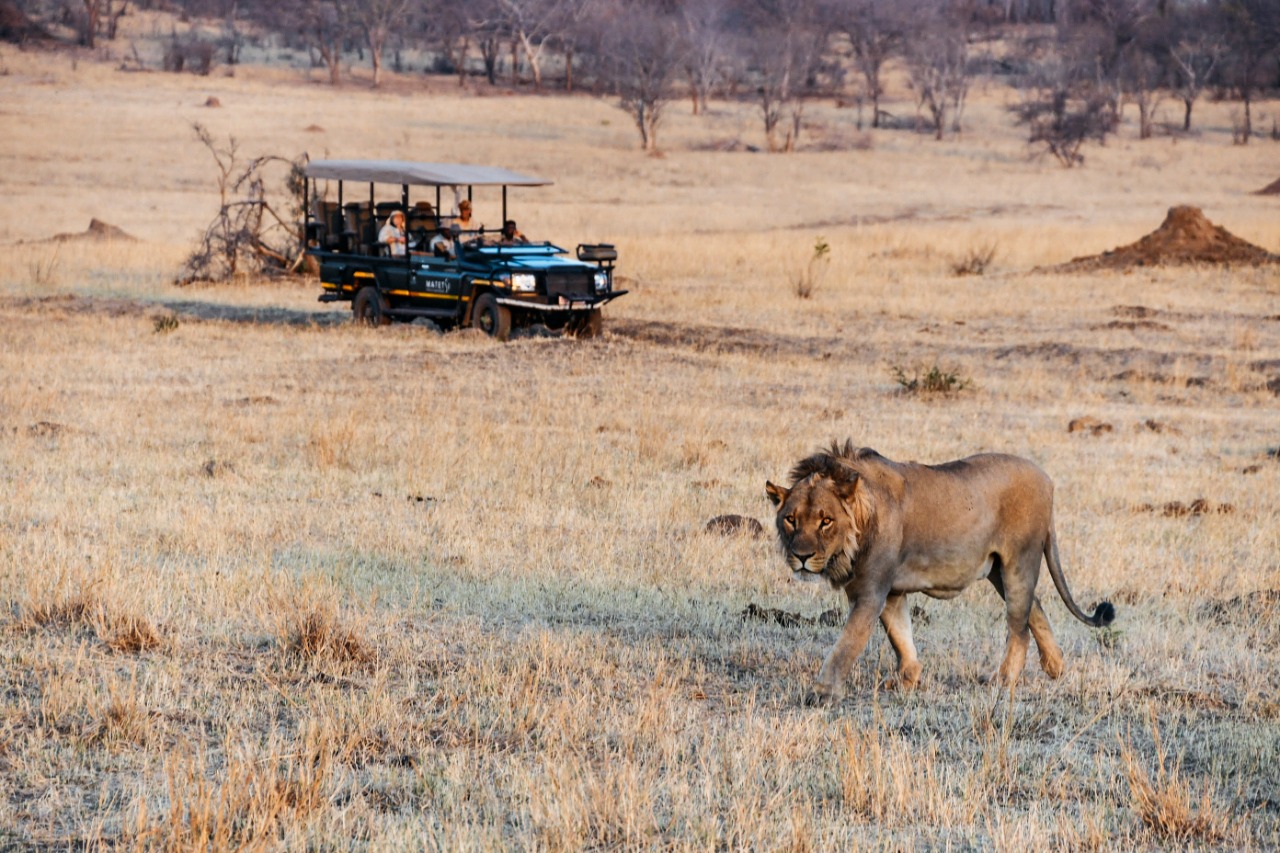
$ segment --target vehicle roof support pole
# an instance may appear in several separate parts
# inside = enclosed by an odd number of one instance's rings
[[[402,210],[403,214],[402,219],[405,231],[405,250],[404,255],[406,266],[410,266],[411,260],[411,254],[408,241],[409,231],[409,186],[406,184],[402,184]]]
[[[508,187],[503,184],[502,191],[502,226],[504,229],[507,219],[507,203]]]
[[[304,196],[302,229],[299,238],[299,249],[300,255],[305,253],[307,246],[307,238],[311,217],[311,207],[310,203],[311,191],[311,180],[304,177],[304,185],[303,192]]]

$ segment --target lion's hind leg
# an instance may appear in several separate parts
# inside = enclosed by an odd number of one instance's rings
[[[917,655],[917,651],[913,641],[910,614],[905,593],[896,593],[889,596],[880,617],[883,626],[893,647],[898,660],[898,681],[887,681],[884,687],[911,690],[917,686],[922,668]]]
[[[1029,626],[1036,643],[1042,668],[1049,677],[1055,679],[1059,678],[1064,670],[1064,660],[1062,652],[1054,637],[1049,623],[1038,598],[1035,597],[1029,617]]]
[[[1053,635],[1052,630],[1037,595],[1033,596],[1031,608],[1028,617],[1028,626],[1036,643],[1042,668],[1050,678],[1057,679],[1063,673],[1065,666],[1062,652]],[[1007,601],[1001,569],[998,563],[987,577],[1003,600]]]
[[[1000,555],[987,577],[1005,601],[1008,633],[1005,657],[991,680],[1005,685],[1012,689],[1016,684],[1025,666],[1025,660],[1031,637],[1032,613],[1039,607],[1034,593],[1038,575],[1040,555],[1036,552],[1034,566],[1030,561],[1030,557],[1023,555],[1024,564],[1014,566],[1014,572],[1006,573],[1007,562]],[[1041,609],[1037,622],[1042,622],[1047,630],[1048,624]]]

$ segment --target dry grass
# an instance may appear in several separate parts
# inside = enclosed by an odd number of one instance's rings
[[[996,87],[974,93],[966,135],[944,143],[891,131],[855,151],[806,150],[789,157],[718,151],[711,142],[759,135],[750,106],[719,103],[705,122],[672,109],[663,159],[639,156],[624,115],[604,100],[509,96],[401,79],[388,93],[306,84],[300,71],[237,68],[235,78],[122,74],[106,62],[3,50],[0,95],[9,131],[0,138],[0,374],[0,847],[500,849],[1272,849],[1280,845],[1276,590],[1280,590],[1280,436],[1276,432],[1280,274],[1274,269],[1159,269],[1076,277],[1028,270],[1130,242],[1156,227],[1171,204],[1193,203],[1241,237],[1280,250],[1275,201],[1248,193],[1275,178],[1274,145],[1231,146],[1229,105],[1201,104],[1199,134],[1139,144],[1126,132],[1075,171],[1029,160]],[[472,333],[437,335],[417,327],[357,328],[321,304],[312,283],[174,289],[169,282],[212,207],[212,177],[188,126],[195,119],[257,151],[494,162],[556,178],[556,186],[513,197],[524,230],[560,240],[613,239],[633,294],[609,307],[604,338],[588,343],[528,336],[500,346]],[[896,661],[880,635],[854,669],[848,701],[823,711],[799,702],[835,634],[812,618],[840,602],[825,588],[789,583],[769,540],[704,532],[707,519],[731,513],[770,521],[762,486],[818,445],[847,436],[894,457],[938,461],[986,449],[1028,454],[1055,477],[1063,558],[1077,599],[1117,603],[1115,630],[1097,635],[1072,622],[1047,585],[1039,591],[1067,656],[1067,675],[1052,682],[1031,667],[1014,698],[978,684],[1004,646],[1000,607],[989,589],[917,604],[924,682],[912,695],[879,691]],[[974,383],[960,395],[899,394],[894,365],[934,365]],[[84,226],[92,215],[126,228],[140,243],[33,243]],[[792,278],[820,234],[831,248],[822,287],[796,300]],[[852,134],[850,112],[814,105],[826,140]],[[998,244],[999,268],[957,277],[956,260]],[[750,603],[805,616],[787,625],[740,617]],[[1086,417],[1113,429],[1068,431]]]

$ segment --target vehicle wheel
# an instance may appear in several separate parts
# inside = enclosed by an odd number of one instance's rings
[[[512,316],[510,310],[505,306],[498,304],[493,294],[485,293],[478,298],[473,310],[473,325],[498,340],[505,341],[509,339],[512,325]]]
[[[577,338],[586,339],[597,337],[601,334],[603,327],[603,317],[600,309],[595,309],[585,314],[573,316],[565,330]]]
[[[359,290],[353,302],[352,310],[355,322],[364,325],[382,326],[390,323],[391,319],[387,312],[388,308],[386,301],[374,286],[368,285]]]

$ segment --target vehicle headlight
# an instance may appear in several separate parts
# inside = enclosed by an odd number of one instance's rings
[[[511,287],[513,291],[526,292],[534,292],[536,289],[536,279],[535,275],[526,273],[516,273],[511,276]]]
[[[600,292],[608,290],[609,284],[609,276],[607,272],[602,270],[594,273],[594,287],[596,292]]]

